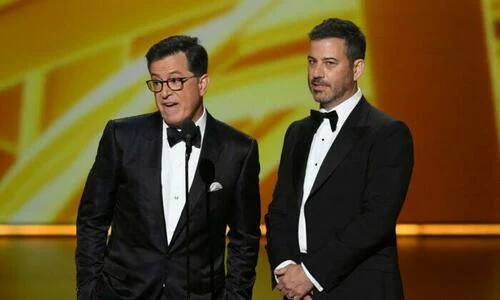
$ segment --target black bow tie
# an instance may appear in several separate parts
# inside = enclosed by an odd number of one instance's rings
[[[167,130],[167,136],[168,142],[170,146],[171,147],[175,146],[177,143],[184,140],[182,133],[176,129],[172,127],[168,127]],[[199,126],[196,126],[196,131],[195,135],[192,140],[192,145],[195,147],[200,148],[201,140],[201,132]]]
[[[319,126],[323,121],[323,119],[328,119],[330,123],[330,125],[332,132],[335,132],[337,124],[338,118],[337,112],[335,110],[328,113],[323,113],[315,110],[311,110],[310,115],[317,129]]]

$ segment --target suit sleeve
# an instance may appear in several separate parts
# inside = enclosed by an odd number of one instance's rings
[[[293,163],[291,160],[291,150],[292,143],[291,138],[294,134],[291,134],[293,125],[291,125],[285,135],[278,172],[277,182],[273,194],[273,198],[268,208],[268,211],[265,217],[267,233],[267,243],[266,248],[271,268],[272,277],[272,284],[274,288],[276,281],[273,272],[276,267],[283,262],[289,260],[300,261],[293,250],[297,247],[291,236],[297,233],[296,227],[290,228],[291,223],[287,221],[290,214],[290,209],[287,204],[293,196],[289,192],[293,190],[292,183],[292,169]]]
[[[309,255],[303,260],[304,264],[317,281],[328,291],[334,288],[358,265],[364,260],[378,251],[378,247],[383,241],[393,237],[397,219],[407,193],[413,165],[413,145],[411,135],[407,126],[401,122],[392,122],[378,131],[370,152],[369,156],[365,190],[363,194],[361,213],[353,218],[327,245],[319,251]]]
[[[79,300],[84,300],[91,299],[91,294],[97,278],[101,273],[106,246],[107,234],[111,223],[114,205],[114,198],[119,158],[117,147],[115,142],[114,129],[114,123],[110,120],[105,128],[99,144],[95,161],[88,176],[79,206],[77,218],[77,240],[76,253],[77,285],[77,296]]]
[[[257,141],[252,140],[242,166],[235,191],[229,224],[228,241],[228,248],[226,284],[226,291],[228,295],[228,299],[252,299],[252,291],[256,275],[255,269],[259,250],[260,233],[260,208],[259,175],[260,167],[259,162]]]

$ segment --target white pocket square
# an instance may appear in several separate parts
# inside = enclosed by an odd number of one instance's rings
[[[211,184],[209,188],[209,192],[213,192],[223,189],[223,186],[218,182],[215,182],[211,183]]]

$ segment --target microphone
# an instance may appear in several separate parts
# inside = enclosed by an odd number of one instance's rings
[[[192,150],[192,143],[197,134],[196,127],[193,121],[189,119],[186,119],[182,124],[181,129],[181,133],[186,144],[186,155],[190,155],[190,154]]]
[[[192,149],[192,142],[196,135],[197,134],[196,127],[193,121],[187,118],[182,124],[181,129],[181,133],[186,144],[185,163],[185,201],[186,223],[186,267],[187,299],[190,299],[190,224],[190,211],[189,190],[189,178],[188,173],[189,167],[188,163]]]

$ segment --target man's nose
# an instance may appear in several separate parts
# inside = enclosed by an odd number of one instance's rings
[[[319,65],[321,64],[315,64],[314,66],[310,66],[310,71],[309,69],[310,77],[313,78],[322,78],[324,77],[324,73],[323,68]]]
[[[166,98],[170,95],[172,94],[172,90],[170,90],[170,89],[166,83],[167,82],[164,82],[162,87],[162,91],[161,89],[160,94],[162,98]]]

